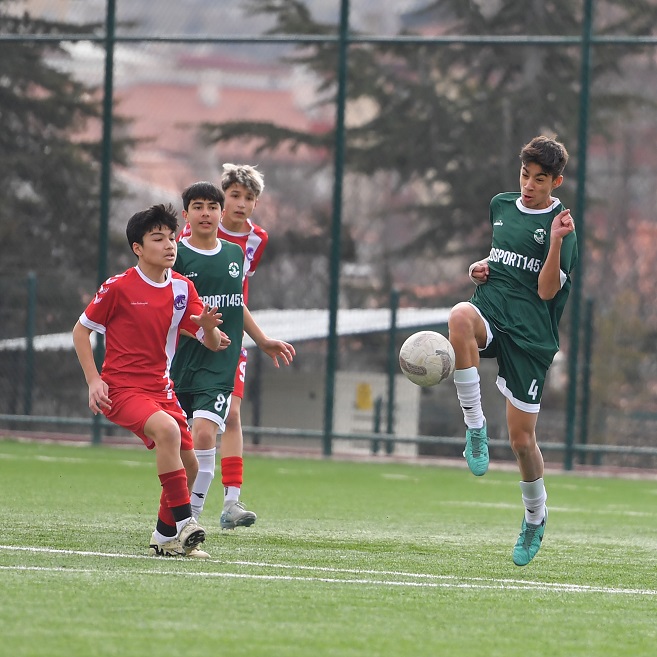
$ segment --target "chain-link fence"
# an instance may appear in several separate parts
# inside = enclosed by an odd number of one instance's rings
[[[404,2],[388,8],[360,0],[297,3],[160,2],[155,13],[151,2],[45,2],[14,3],[0,2],[0,115],[5,123],[0,278],[5,293],[0,301],[0,426],[7,430],[51,430],[90,435],[84,380],[65,337],[102,278],[134,264],[122,231],[130,214],[157,201],[180,205],[180,190],[198,179],[218,180],[223,162],[257,163],[267,184],[253,218],[270,232],[270,244],[250,287],[250,307],[264,318],[278,308],[277,338],[293,337],[299,354],[291,369],[279,372],[251,354],[243,420],[261,446],[284,441],[325,449],[390,450],[390,442],[374,440],[374,431],[396,439],[395,452],[438,455],[458,454],[463,423],[451,382],[422,392],[401,378],[393,356],[408,333],[429,325],[445,331],[444,321],[420,315],[425,309],[447,309],[472,294],[466,266],[489,249],[488,201],[496,192],[517,190],[519,147],[537,133],[557,134],[572,154],[559,196],[575,217],[582,256],[561,330],[562,349],[552,369],[538,428],[549,461],[654,467],[657,459],[650,437],[657,415],[655,282],[652,272],[656,159],[654,151],[657,38],[654,33],[657,2],[509,2]],[[483,365],[485,410],[499,456],[508,459],[502,399],[494,388],[495,367]],[[387,310],[397,294],[400,310],[418,309],[418,321],[406,318],[393,333],[364,311]],[[319,330],[309,329],[315,311],[321,312]]]

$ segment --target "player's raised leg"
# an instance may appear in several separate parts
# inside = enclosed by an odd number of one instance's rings
[[[454,383],[466,426],[466,441],[464,456],[472,473],[477,476],[483,476],[488,469],[489,461],[487,427],[481,403],[480,379],[478,369],[480,360],[479,349],[485,347],[490,339],[487,325],[471,303],[458,303],[452,310],[448,321],[450,342],[454,349],[456,357],[456,368],[454,374]]]

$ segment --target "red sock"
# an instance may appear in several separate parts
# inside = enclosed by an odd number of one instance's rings
[[[166,496],[164,490],[162,490],[161,494],[159,510],[158,511],[158,517],[161,521],[167,525],[175,528],[176,525],[175,520],[166,499]]]
[[[224,487],[241,487],[243,482],[243,458],[238,456],[223,457],[221,461],[222,483]]]
[[[188,488],[185,468],[159,475],[165,497],[169,507],[176,507],[190,502],[190,498]]]

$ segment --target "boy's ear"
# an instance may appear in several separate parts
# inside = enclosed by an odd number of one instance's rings
[[[185,221],[187,221],[188,213],[186,210],[182,210],[182,216]]]
[[[141,256],[143,252],[142,245],[137,242],[133,242],[132,247],[133,252],[137,257]]]
[[[556,189],[557,188],[562,184],[563,180],[563,175],[560,175],[553,179],[552,189]]]

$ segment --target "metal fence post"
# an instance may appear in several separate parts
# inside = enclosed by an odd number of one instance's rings
[[[588,432],[590,409],[591,375],[591,365],[593,338],[593,310],[594,304],[593,299],[587,297],[585,305],[583,352],[582,387],[582,395],[581,408],[579,422],[580,444],[585,446],[588,442]],[[580,452],[579,462],[582,464],[586,462],[586,452]]]
[[[109,212],[111,189],[112,128],[113,102],[113,68],[114,56],[116,0],[108,0],[107,5],[105,49],[106,47],[104,92],[102,126],[102,153],[100,187],[100,215],[99,238],[98,269],[97,280],[99,286],[107,279],[107,263]],[[98,444],[102,441],[101,414],[96,414],[94,418],[92,429],[92,444]],[[104,340],[102,335],[97,334],[96,346],[94,352],[95,360],[99,370],[104,359]]]
[[[339,302],[341,234],[341,215],[345,141],[345,115],[347,72],[349,19],[349,0],[342,0],[341,5],[340,31],[338,49],[338,86],[336,104],[336,119],[335,140],[332,237],[330,260],[329,318],[325,394],[324,428],[323,435],[323,454],[330,457],[332,450],[335,374],[337,367],[338,346],[337,321]]]
[[[399,291],[392,289],[390,296],[390,305],[391,317],[389,330],[388,353],[388,379],[387,384],[388,392],[387,396],[388,400],[387,407],[387,434],[390,436],[394,435],[395,415],[395,376],[397,369],[396,344],[397,322],[397,315],[399,303]],[[386,453],[391,454],[394,450],[394,441],[388,440],[386,443]]]
[[[577,407],[578,373],[581,292],[584,275],[584,260],[586,196],[586,172],[587,156],[591,58],[591,43],[593,24],[593,8],[594,0],[585,0],[582,37],[581,62],[581,81],[579,114],[577,187],[576,213],[575,218],[578,243],[579,261],[572,285],[570,342],[569,353],[569,381],[567,399],[566,432],[566,448],[564,458],[564,470],[571,470],[573,466],[574,438]]]
[[[25,363],[24,382],[24,415],[32,415],[32,406],[34,382],[34,342],[35,330],[37,278],[35,272],[30,271],[27,276],[28,301],[27,308],[26,333]]]

